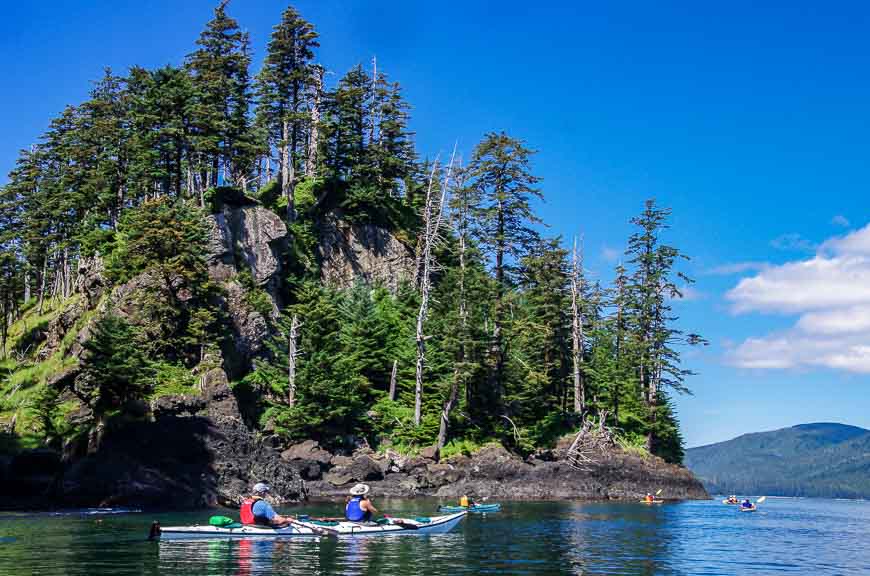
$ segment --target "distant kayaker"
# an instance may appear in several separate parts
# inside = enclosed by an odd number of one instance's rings
[[[650,502],[650,503],[654,501],[654,498],[651,493],[647,493],[644,499],[646,502]]]
[[[370,490],[369,486],[365,484],[356,484],[350,491],[351,496],[347,503],[345,512],[347,520],[354,522],[366,522],[371,521],[372,517],[379,512],[366,496]]]
[[[460,498],[459,505],[462,507],[468,508],[474,506],[475,504],[473,500],[466,495],[464,495]]]
[[[241,523],[248,525],[261,525],[275,527],[284,527],[291,523],[290,519],[284,517],[276,513],[269,503],[264,499],[265,495],[270,491],[270,487],[264,483],[258,483],[253,486],[251,496],[243,501],[241,505],[240,512]]]
[[[749,499],[747,498],[741,503],[741,507],[744,508],[752,508],[753,506]]]

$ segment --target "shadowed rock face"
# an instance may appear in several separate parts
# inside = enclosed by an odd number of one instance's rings
[[[213,368],[203,375],[203,396],[176,395],[160,398],[152,407],[154,422],[142,421],[108,426],[92,454],[76,460],[54,480],[54,490],[47,492],[41,505],[54,501],[65,506],[127,506],[188,508],[222,505],[232,507],[237,506],[257,481],[269,481],[273,490],[273,500],[277,503],[300,500],[305,494],[305,487],[298,471],[284,462],[277,451],[257,439],[244,423],[224,372],[221,368]]]
[[[585,471],[575,469],[562,459],[545,461],[534,457],[524,459],[499,446],[487,447],[471,457],[459,456],[439,462],[423,457],[407,458],[391,452],[376,454],[366,449],[359,450],[351,457],[335,457],[330,462],[331,468],[321,463],[319,470],[327,469],[320,480],[312,474],[317,463],[310,456],[321,451],[316,445],[302,450],[294,446],[283,454],[294,468],[303,471],[308,479],[307,490],[310,497],[343,497],[355,482],[369,483],[375,495],[394,497],[434,496],[453,499],[466,495],[479,499],[485,496],[505,500],[556,500],[595,499],[638,500],[648,492],[662,491],[658,497],[666,499],[705,499],[709,497],[701,484],[687,469],[666,463],[657,457],[641,458],[616,449],[598,464]]]
[[[357,280],[369,283],[381,283],[394,292],[403,280],[411,280],[413,276],[415,260],[413,251],[385,229],[372,224],[349,223],[339,220],[335,215],[328,215],[319,223],[320,239],[317,249],[317,254],[321,267],[321,278],[324,283],[339,288],[350,288]]]

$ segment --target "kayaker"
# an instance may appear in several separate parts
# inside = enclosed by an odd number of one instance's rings
[[[468,508],[473,506],[475,505],[474,501],[467,496],[468,495],[464,495],[460,498],[459,505],[462,507]]]
[[[243,501],[241,505],[240,512],[241,523],[248,525],[261,525],[279,528],[284,527],[290,524],[290,519],[277,514],[271,506],[264,498],[266,494],[270,491],[270,487],[266,484],[261,482],[254,485],[251,492],[251,496]]]
[[[647,502],[650,503],[654,501],[654,498],[651,493],[647,493],[644,499],[646,503]]]
[[[749,499],[747,498],[741,503],[741,507],[744,508],[752,508],[753,506]]]
[[[369,486],[365,484],[358,484],[349,490],[351,496],[347,503],[345,512],[347,520],[354,522],[366,522],[371,521],[372,517],[379,512],[366,496],[370,490]]]

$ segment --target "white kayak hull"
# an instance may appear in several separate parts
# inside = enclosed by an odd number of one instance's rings
[[[271,528],[259,526],[244,526],[236,528],[225,528],[209,525],[173,526],[160,529],[160,540],[224,539],[243,538],[279,538],[320,536],[324,534],[343,537],[352,536],[419,535],[445,533],[453,529],[468,512],[462,512],[441,516],[431,517],[430,522],[423,523],[410,519],[393,519],[399,521],[406,526],[395,524],[371,525],[349,522],[341,522],[333,526],[320,526],[306,522],[300,521],[293,525],[283,528]],[[415,525],[416,529],[407,527]]]

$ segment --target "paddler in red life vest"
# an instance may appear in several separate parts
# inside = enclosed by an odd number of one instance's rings
[[[276,513],[272,507],[264,498],[266,494],[270,491],[270,487],[266,484],[261,482],[253,485],[251,496],[243,501],[241,505],[240,512],[241,523],[247,525],[259,525],[273,527],[277,528],[284,527],[290,524],[290,520]]]
[[[644,499],[646,502],[650,503],[654,501],[654,499],[651,493],[647,493]]]
[[[366,496],[371,488],[365,484],[356,484],[350,491],[350,498],[346,505],[346,519],[353,522],[366,522],[371,521],[372,517],[379,512]]]

